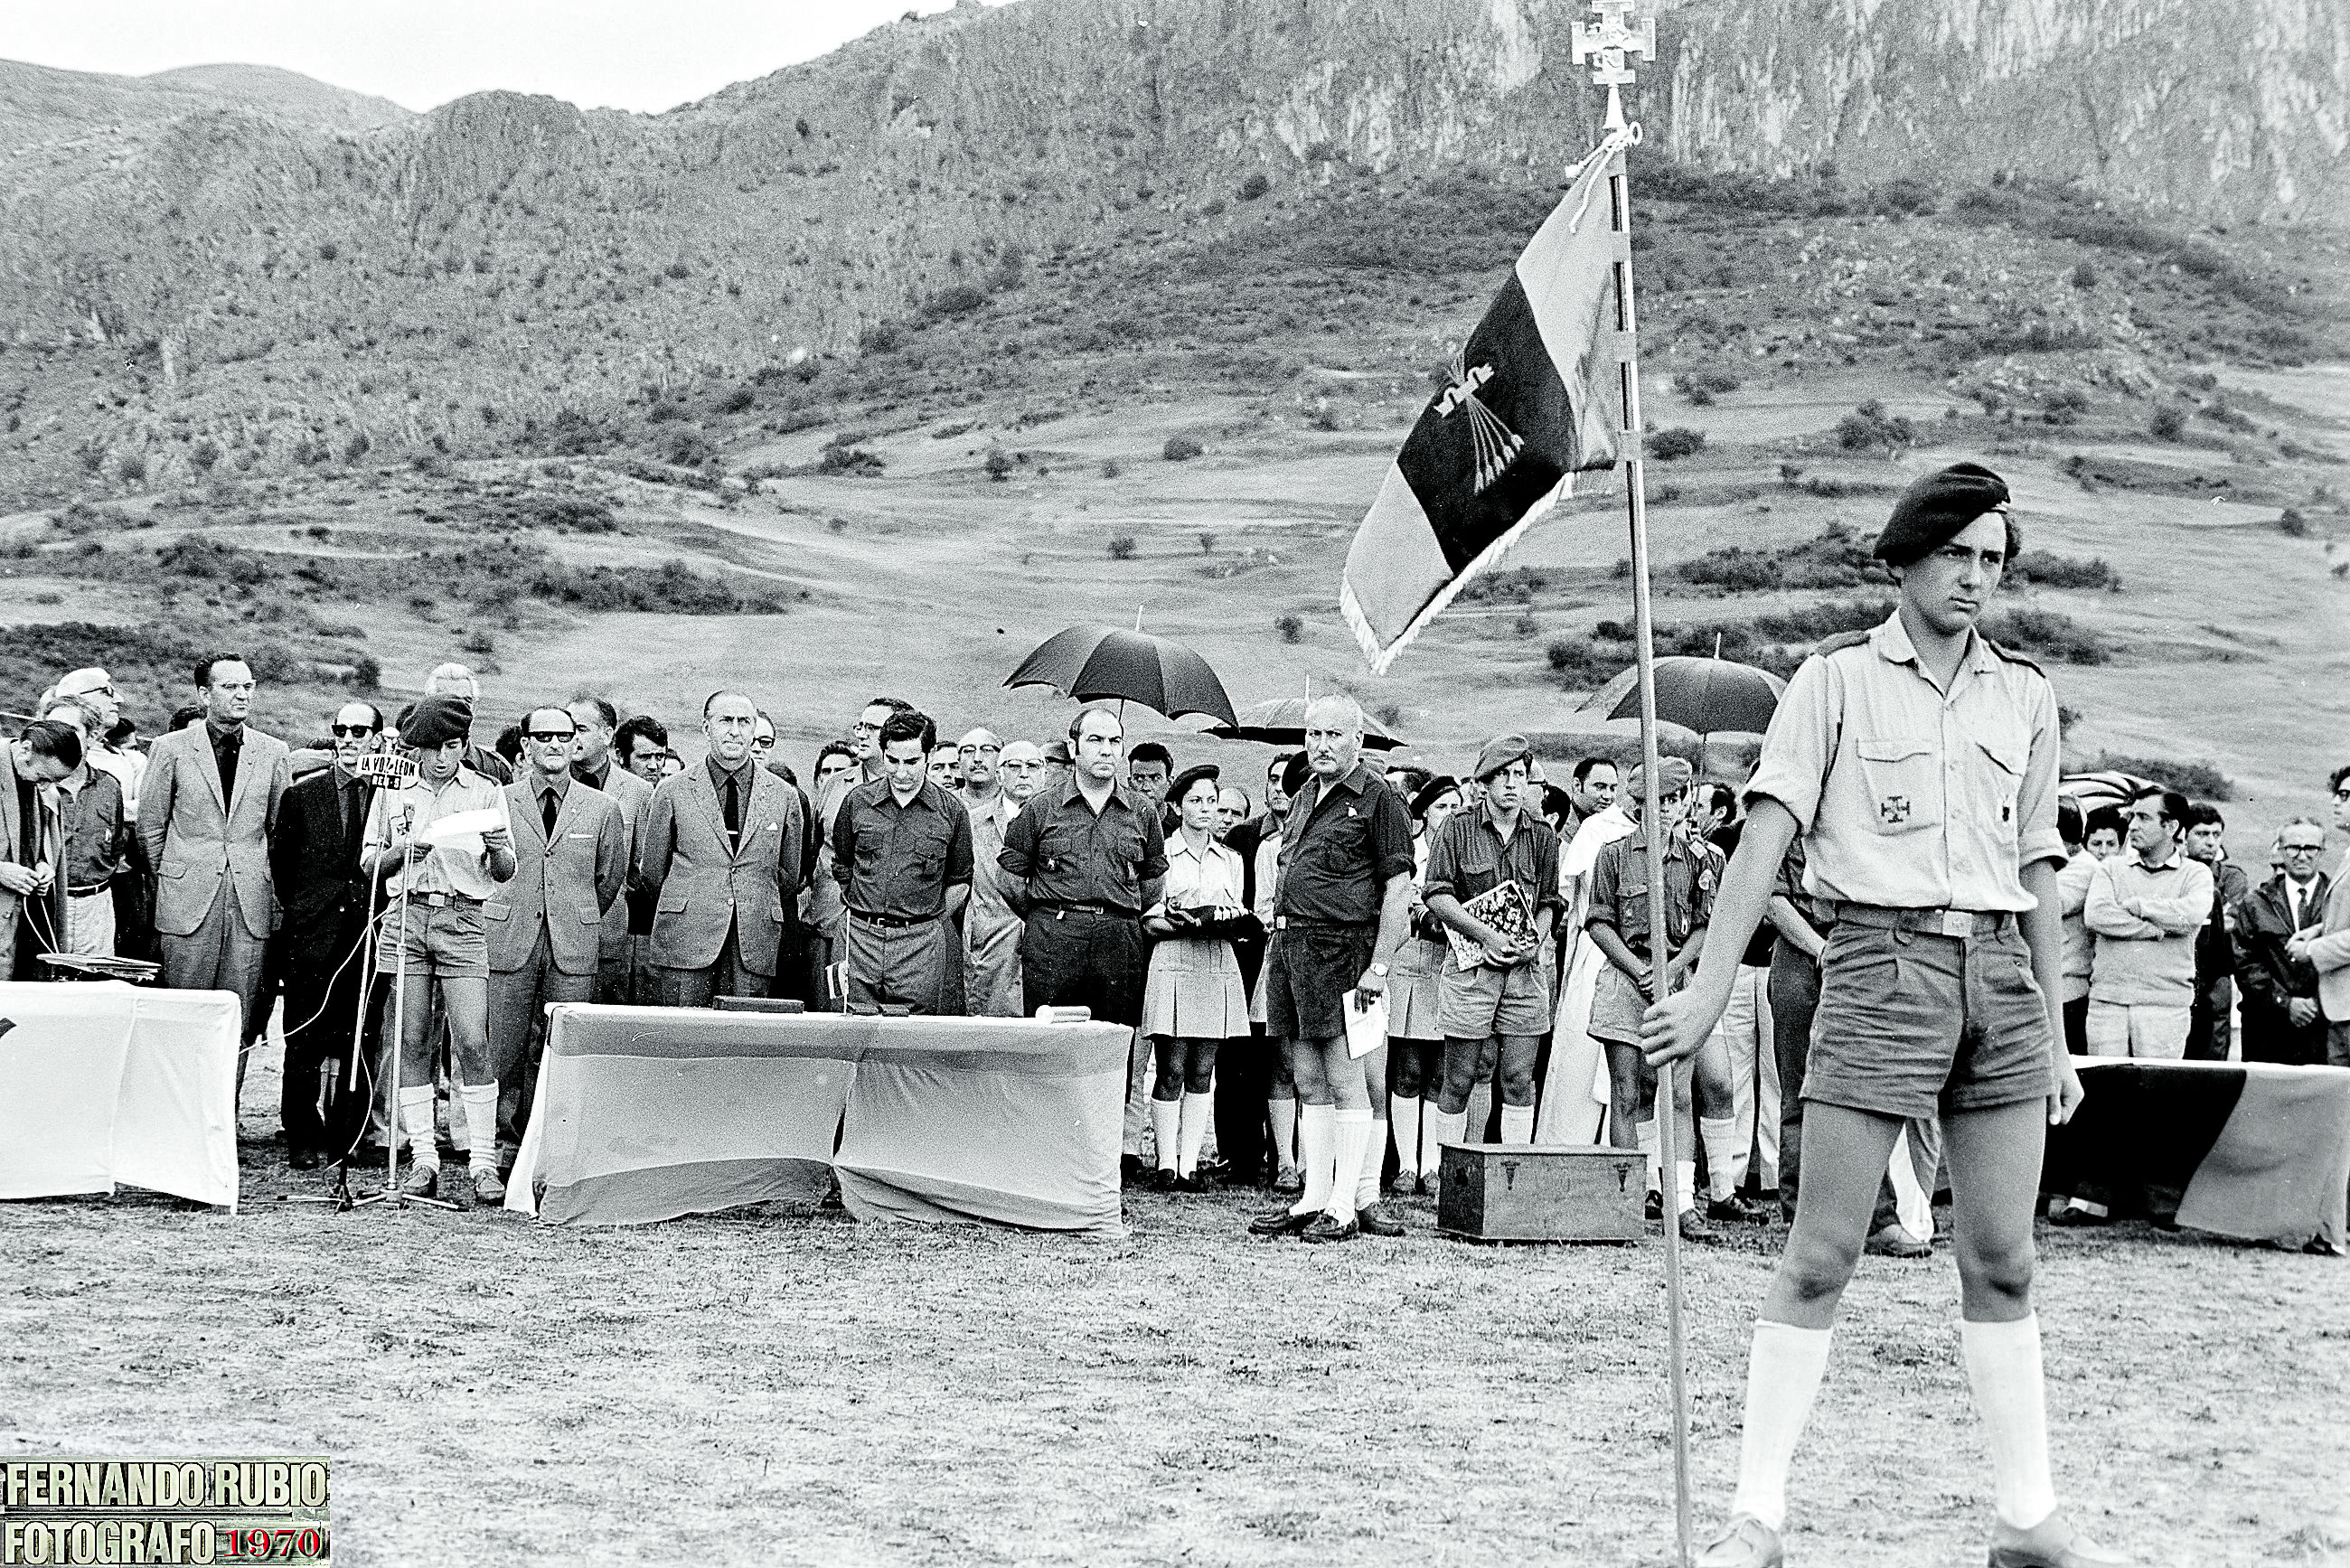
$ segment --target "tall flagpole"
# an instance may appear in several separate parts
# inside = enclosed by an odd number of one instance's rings
[[[1623,417],[1621,445],[1632,570],[1643,781],[1641,829],[1649,867],[1648,915],[1650,981],[1661,997],[1667,969],[1668,927],[1649,576],[1636,327],[1627,250],[1616,265],[1617,326],[1626,351],[1618,368]],[[1656,1104],[1661,1181],[1667,1305],[1668,1364],[1674,1465],[1677,1562],[1684,1568],[1690,1564],[1691,1539],[1677,1159],[1675,1066],[1659,1072]],[[1639,142],[1639,130],[1624,119],[1619,88],[1636,80],[1625,57],[1637,52],[1653,64],[1657,57],[1654,18],[1632,19],[1636,0],[1591,0],[1597,22],[1575,24],[1571,51],[1575,63],[1591,62],[1593,81],[1607,88],[1606,129],[1612,150],[1607,172],[1610,225],[1617,234],[1628,232],[1629,199],[1626,149]]]

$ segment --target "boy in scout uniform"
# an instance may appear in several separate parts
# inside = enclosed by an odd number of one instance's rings
[[[1834,905],[1804,1095],[1804,1174],[1794,1226],[1754,1332],[1738,1488],[1727,1530],[1697,1559],[1703,1568],[1769,1568],[1780,1563],[1786,1476],[1826,1362],[1832,1319],[1865,1241],[1880,1176],[1906,1118],[1939,1112],[1945,1128],[1967,1372],[1992,1462],[1995,1509],[1991,1568],[2099,1568],[2129,1561],[2093,1543],[2058,1512],[2047,1454],[2039,1333],[2031,1298],[2035,1199],[2046,1126],[2070,1117],[2083,1089],[2062,1044],[2057,702],[2039,669],[1982,639],[1974,625],[2021,545],[2002,481],[1977,464],[1959,463],[1911,484],[1875,547],[1900,584],[1898,613],[1875,629],[1830,640],[1801,667],[1778,707],[1748,792],[1749,825],[1716,900],[1712,935],[1691,986],[1650,1006],[1641,1030],[1650,1062],[1677,1061],[1700,1049],[1729,998],[1739,952],[1766,910],[1774,870],[1795,834],[1806,841],[1805,891]]]

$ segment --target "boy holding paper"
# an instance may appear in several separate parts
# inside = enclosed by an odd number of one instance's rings
[[[463,764],[472,706],[461,697],[427,696],[401,717],[396,744],[420,764],[416,780],[377,794],[364,836],[361,864],[369,876],[390,877],[375,961],[381,975],[437,982],[471,1147],[470,1171],[473,1196],[484,1203],[502,1201],[505,1193],[496,1168],[497,1085],[490,1063],[487,1033],[489,958],[482,904],[517,871],[505,801],[501,786]],[[440,1168],[433,1125],[433,1063],[430,1032],[432,1012],[421,987],[402,999],[398,1099],[400,1121],[413,1159],[403,1190],[413,1196],[436,1196]]]
[[[1524,810],[1532,765],[1531,747],[1523,735],[1509,734],[1487,742],[1474,767],[1484,801],[1449,818],[1430,845],[1424,896],[1429,913],[1482,951],[1468,967],[1449,957],[1440,977],[1439,1023],[1446,1042],[1436,1133],[1439,1142],[1461,1138],[1468,1098],[1474,1085],[1499,1068],[1503,1144],[1531,1144],[1535,1113],[1534,1072],[1541,1037],[1552,1026],[1551,930],[1565,903],[1559,890],[1559,836],[1543,817]],[[1501,910],[1514,906],[1521,918],[1504,921]]]

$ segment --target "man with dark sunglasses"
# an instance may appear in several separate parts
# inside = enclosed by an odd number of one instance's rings
[[[313,1170],[328,1159],[348,1158],[370,1101],[371,1069],[353,1089],[346,1067],[359,1039],[360,950],[369,917],[369,892],[359,865],[359,848],[372,794],[357,774],[359,759],[382,748],[383,717],[372,704],[354,700],[331,716],[332,764],[287,788],[270,837],[271,873],[286,917],[276,938],[276,966],[285,984],[285,1060],[280,1112],[289,1168]]]

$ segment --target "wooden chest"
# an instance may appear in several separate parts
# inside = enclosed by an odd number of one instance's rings
[[[1476,1240],[1523,1241],[1636,1241],[1644,1235],[1645,1162],[1639,1151],[1581,1145],[1495,1145],[1448,1142],[1441,1146],[1438,1230]]]

